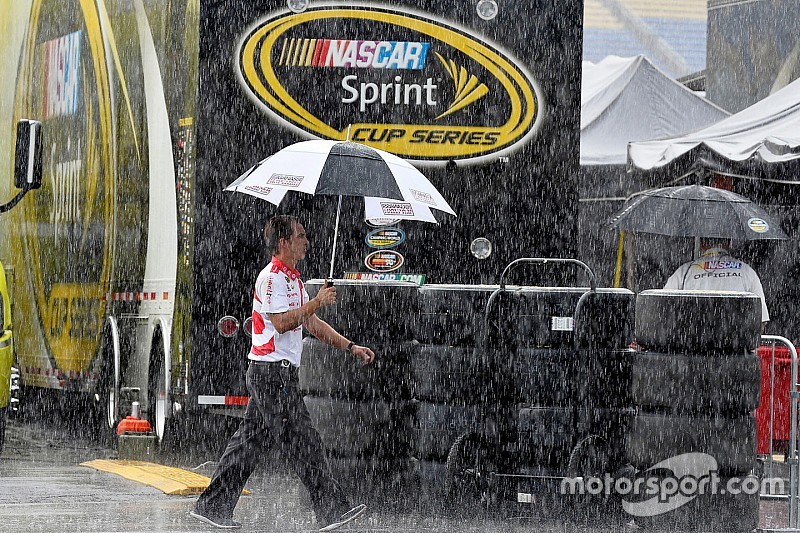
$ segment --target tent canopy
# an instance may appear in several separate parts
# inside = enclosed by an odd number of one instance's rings
[[[670,172],[675,179],[700,169],[707,169],[724,174],[765,179],[779,182],[800,184],[800,80],[796,80],[779,91],[726,119],[696,132],[663,140],[631,143],[628,151],[630,167],[644,171]]]
[[[581,110],[581,136],[580,165],[625,165],[627,161],[627,146],[629,142],[665,138],[704,128],[729,116],[727,112],[688,89],[662,72],[642,55],[629,58],[610,56],[596,64],[583,62]]]

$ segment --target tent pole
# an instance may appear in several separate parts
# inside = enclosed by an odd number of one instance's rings
[[[618,288],[620,287],[622,268],[625,237],[625,230],[620,230],[619,242],[618,247],[614,280],[613,287]]]
[[[339,195],[335,225],[334,237],[331,256],[330,270],[329,275],[329,279],[333,278],[334,267],[336,247],[338,235],[338,228],[339,224],[342,201],[342,195]]]

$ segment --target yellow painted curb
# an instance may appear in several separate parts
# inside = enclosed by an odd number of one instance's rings
[[[81,463],[81,466],[91,467],[101,471],[112,473],[137,482],[157,488],[167,494],[184,495],[200,494],[210,483],[210,478],[196,473],[181,469],[142,461],[112,460],[94,460]]]

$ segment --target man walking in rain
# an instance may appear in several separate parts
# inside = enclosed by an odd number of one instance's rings
[[[219,528],[236,529],[242,525],[232,519],[233,511],[249,477],[270,445],[276,445],[310,493],[320,531],[332,531],[366,512],[366,505],[352,506],[329,470],[321,438],[313,426],[299,389],[298,372],[302,350],[302,326],[319,339],[356,357],[364,364],[371,364],[376,354],[367,347],[357,345],[338,333],[315,314],[320,308],[336,303],[336,288],[326,283],[310,301],[295,265],[305,257],[309,243],[304,228],[295,216],[278,215],[270,220],[264,230],[264,240],[273,260],[258,274],[254,292],[252,344],[246,378],[247,387],[250,397],[242,422],[223,453],[209,486],[199,497],[191,516]]]
[[[754,293],[760,297],[762,310],[761,315],[762,329],[769,319],[769,315],[761,282],[756,272],[748,265],[742,261],[731,256],[728,250],[730,246],[730,240],[724,239],[700,238],[701,254],[699,258],[681,265],[666,282],[664,289],[724,290],[729,291],[741,291]]]

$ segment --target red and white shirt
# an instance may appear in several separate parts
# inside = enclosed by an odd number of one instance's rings
[[[248,358],[255,361],[279,362],[284,359],[299,368],[302,351],[302,325],[284,333],[277,332],[269,317],[270,314],[286,312],[301,307],[309,299],[298,271],[289,267],[274,256],[270,263],[260,272],[256,281],[253,302],[252,346]]]

